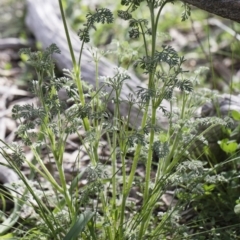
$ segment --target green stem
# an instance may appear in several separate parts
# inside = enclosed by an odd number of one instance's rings
[[[36,150],[35,148],[31,147],[31,149],[34,154],[34,156],[37,161],[40,165],[44,173],[44,175],[39,169],[39,168],[26,159],[25,160],[30,167],[35,169],[35,171],[36,171],[40,174],[51,183],[54,188],[61,193],[63,193],[63,190],[58,184],[55,180],[52,175],[48,170],[44,164],[39,156],[39,155]]]
[[[58,0],[63,23],[66,37],[67,37],[67,40],[70,53],[73,65],[73,66],[75,77],[74,81],[75,80],[78,90],[80,102],[81,102],[82,106],[85,106],[85,100],[83,91],[82,82],[80,76],[81,76],[80,67],[81,66],[77,65],[70,37],[68,29],[64,12],[61,0]],[[86,116],[83,120],[83,124],[86,131],[88,131],[90,130],[90,126],[89,121],[87,117]]]
[[[146,169],[145,185],[144,189],[143,200],[143,205],[145,204],[150,206],[148,202],[149,200],[149,185],[151,180],[151,176],[152,160],[153,152],[152,148],[154,140],[155,132],[153,128],[152,128],[150,132],[148,155]],[[156,19],[155,20],[154,3],[149,3],[148,6],[150,11],[151,19],[151,25],[153,30],[152,33],[152,49],[151,56],[154,61],[154,57],[156,45],[157,23],[158,23],[160,14],[164,6],[168,1],[166,1],[166,2],[162,4],[158,12]],[[152,99],[151,104],[152,102],[151,109],[152,114],[151,117],[151,122],[152,126],[154,126],[156,122],[156,111],[157,107],[161,104],[162,99],[161,95],[158,100],[156,100]],[[138,237],[138,239],[142,239],[143,236],[149,222],[149,214],[148,214],[142,219]],[[148,89],[153,89],[151,90],[155,91],[156,87],[154,83],[154,77],[156,69],[150,73],[149,78]],[[151,209],[147,209],[147,211],[151,211]]]
[[[72,61],[74,68],[77,66],[75,58],[73,49],[69,33],[67,25],[65,16],[63,7],[62,2],[62,0],[57,1],[59,2],[59,5],[61,14],[64,27],[65,33],[67,40],[69,49],[71,56]]]
[[[149,144],[148,155],[146,168],[145,185],[143,199],[143,204],[146,203],[147,199],[148,199],[149,187],[150,178],[152,165],[152,156],[153,152],[152,148],[154,140],[155,132],[153,128],[152,128],[150,132],[150,137]],[[152,108],[152,126],[156,125],[155,124],[156,118],[156,109]]]
[[[126,177],[126,167],[125,160],[127,152],[127,148],[128,150],[126,139],[127,139],[126,134],[128,130],[127,128],[129,127],[130,116],[132,107],[132,105],[129,106],[127,122],[125,125],[125,127],[124,131],[121,131],[120,134],[120,139],[122,139],[122,141],[120,141],[120,147],[122,151],[121,156],[122,168],[123,186],[123,196],[125,192],[127,188],[126,189],[127,184]],[[125,216],[124,214],[125,204],[124,207],[122,206],[120,214],[119,237],[119,239],[123,239],[124,238],[123,234],[124,228],[123,230],[124,216]],[[123,202],[124,204],[124,201]]]
[[[104,218],[105,216],[104,220],[105,222],[109,222],[109,215],[110,217],[109,208],[107,202],[106,198],[105,200],[105,195],[102,191],[100,194],[100,199],[102,206],[102,207],[104,214]],[[102,228],[104,229],[106,235],[105,239],[114,240],[116,239],[114,238],[113,237],[113,233],[110,225],[108,224]]]
[[[123,190],[123,197],[121,207],[121,218],[120,220],[121,228],[123,228],[123,222],[125,209],[126,205],[126,201],[132,186],[136,170],[139,159],[142,146],[143,145],[138,144],[136,148],[133,160],[133,164],[132,165],[130,174],[128,180],[128,182]],[[146,124],[148,113],[148,107],[146,107],[146,110],[143,115],[141,127],[143,128]]]
[[[65,198],[66,202],[68,206],[69,211],[70,209],[71,216],[72,218],[76,215],[75,210],[73,205],[72,200],[67,187],[67,184],[64,172],[63,166],[62,164],[58,166],[58,163],[57,165],[59,176],[59,177],[63,190],[63,194]]]
[[[112,180],[112,208],[114,215],[116,211],[117,187],[116,174],[117,171],[116,162],[117,161],[116,150],[114,150],[112,156],[112,171],[113,175]],[[120,89],[116,89],[116,107],[114,113],[114,121],[113,125],[117,127],[118,129],[119,125],[119,117],[120,119],[119,101],[120,97],[119,92],[122,90]],[[113,149],[116,149],[117,147],[117,136],[118,134],[116,130],[113,133]],[[114,233],[118,232],[117,231],[117,216],[114,216]]]
[[[154,140],[155,132],[153,128],[151,128],[150,134],[149,145],[147,162],[146,169],[145,184],[144,188],[143,201],[143,205],[148,205],[151,203],[148,203],[149,199],[149,185],[151,181],[151,177],[152,163],[153,152],[152,148]],[[145,231],[146,225],[148,224],[149,220],[149,216],[147,213],[146,219],[145,216],[141,223],[140,229],[138,237],[141,240]],[[154,126],[156,121],[156,110],[154,107],[154,100],[152,100],[152,123],[151,121],[152,126]],[[147,209],[147,212],[151,211],[151,209]]]

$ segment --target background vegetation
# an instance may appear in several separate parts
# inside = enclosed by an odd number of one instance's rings
[[[17,132],[14,143],[2,140],[1,153],[23,181],[23,186],[17,185],[17,191],[24,190],[17,198],[19,206],[32,211],[28,216],[15,217],[18,221],[11,230],[6,231],[5,239],[158,239],[239,239],[239,164],[237,135],[239,130],[239,114],[236,110],[230,115],[236,122],[231,126],[232,121],[219,118],[195,118],[197,109],[217,95],[210,90],[217,90],[224,93],[239,93],[239,31],[240,25],[193,8],[189,19],[181,22],[181,3],[167,4],[164,8],[157,26],[156,49],[161,53],[159,57],[162,63],[152,73],[152,65],[147,65],[143,58],[148,50],[151,57],[156,53],[151,51],[153,36],[146,36],[147,48],[142,39],[129,39],[128,24],[117,17],[117,11],[127,9],[114,1],[95,2],[66,0],[63,3],[68,21],[75,30],[83,29],[87,13],[106,6],[113,12],[114,22],[106,25],[96,24],[96,30],[89,31],[91,40],[89,44],[97,46],[101,50],[116,50],[108,58],[118,66],[131,68],[137,60],[140,67],[133,69],[145,84],[152,83],[148,89],[139,89],[138,98],[143,109],[151,109],[151,115],[143,117],[142,126],[138,129],[133,129],[119,115],[120,98],[117,97],[124,81],[128,78],[127,73],[119,71],[115,78],[105,79],[106,84],[112,88],[115,93],[116,108],[110,120],[106,113],[106,103],[112,99],[100,88],[95,90],[81,82],[78,66],[63,77],[62,72],[57,73],[58,79],[53,70],[52,53],[58,53],[58,48],[53,44],[43,53],[33,53],[28,50],[22,51],[25,55],[18,57],[2,58],[1,65],[3,83],[8,86],[17,84],[20,90],[30,90],[25,80],[38,79],[31,82],[32,86],[31,91],[40,101],[38,109],[28,104],[13,107],[13,117],[20,127],[12,129]],[[1,38],[11,37],[25,39],[33,38],[24,26],[24,1],[9,1],[1,1]],[[68,179],[63,160],[67,151],[67,140],[73,133],[77,133],[77,146],[82,146],[88,159],[86,166]],[[171,100],[173,96],[178,100],[172,102],[182,111],[175,115],[172,111],[168,116],[171,123],[175,116],[178,121],[170,126],[167,132],[156,127],[154,115],[160,101],[164,98]],[[218,143],[225,154],[222,160],[209,152],[205,134],[219,125],[225,136],[218,135]],[[61,88],[65,88],[73,102],[68,111],[57,96],[57,91]],[[143,4],[134,14],[135,19],[150,19],[151,15]],[[103,140],[109,150],[103,161],[101,157],[103,153],[97,152]],[[3,48],[0,56],[12,55]],[[33,164],[26,155],[28,151],[32,153]],[[17,100],[19,96],[8,100],[8,105]],[[196,131],[200,126],[206,126],[203,132]],[[35,181],[27,181],[22,172]],[[153,76],[159,71],[159,81]],[[26,66],[26,55],[31,66]],[[20,209],[13,208],[7,215]],[[200,143],[206,146],[196,150]],[[111,19],[111,15],[107,12],[106,19]],[[48,163],[54,161],[54,169]],[[29,204],[22,206],[27,198]],[[160,58],[162,54],[166,54],[167,58]],[[82,87],[88,93],[83,95]],[[175,49],[161,46],[170,45]],[[14,12],[16,18],[10,18]],[[79,157],[81,151],[76,148]],[[17,73],[12,69],[20,69]],[[36,132],[28,131],[36,128]],[[190,71],[185,73],[182,69]]]

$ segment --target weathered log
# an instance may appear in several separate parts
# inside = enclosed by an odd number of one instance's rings
[[[239,15],[240,9],[240,0],[181,0],[181,1],[195,6],[201,9],[220,16],[224,18],[230,19],[240,23],[240,13]]]
[[[9,49],[18,50],[22,48],[30,47],[34,47],[34,45],[32,41],[27,41],[17,38],[3,38],[5,39],[0,39],[0,50],[2,50]]]
[[[54,43],[61,49],[61,55],[58,54],[54,55],[57,66],[61,69],[65,68],[72,69],[72,63],[64,30],[63,25],[59,11],[57,0],[50,0],[46,1],[38,0],[27,0],[27,9],[26,24],[35,37],[42,45],[44,49],[53,43]],[[95,66],[92,57],[85,44],[82,57],[81,74],[83,80],[93,85],[95,84]],[[137,85],[138,86],[146,87],[137,77],[131,74],[131,80],[125,82],[122,89],[120,97],[123,100],[127,100],[130,93],[136,96]],[[99,76],[114,76],[116,67],[105,58],[103,56],[99,63]],[[74,49],[74,53],[77,59],[80,51],[81,43],[76,33],[69,28],[71,41]],[[133,126],[140,126],[142,115],[136,105],[131,111],[130,122]],[[168,119],[164,116],[160,110],[158,113],[158,122],[161,127],[166,128],[168,124]],[[120,110],[122,116],[127,116],[129,107],[128,103],[122,103]],[[170,105],[167,101],[163,101],[163,106],[168,110]],[[109,103],[109,108],[112,112],[115,105]],[[108,88],[106,90],[110,92],[112,90]]]

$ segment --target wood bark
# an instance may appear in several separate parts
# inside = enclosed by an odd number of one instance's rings
[[[195,6],[201,9],[209,12],[215,14],[224,18],[230,19],[240,23],[240,0],[181,0],[182,2],[187,3],[191,5]]]
[[[14,50],[18,50],[22,48],[30,47],[34,47],[34,43],[31,41],[27,41],[17,38],[2,38],[4,39],[0,39],[0,50],[10,49]]]
[[[26,24],[35,37],[42,45],[43,49],[44,49],[54,42],[61,50],[61,55],[58,54],[54,55],[57,66],[61,69],[66,68],[72,70],[72,63],[64,30],[63,25],[59,11],[58,0],[52,0],[44,1],[40,0],[27,0],[27,9]],[[81,75],[83,80],[93,85],[95,84],[95,64],[86,44],[82,56]],[[120,97],[123,101],[127,101],[129,94],[136,95],[137,86],[146,87],[137,77],[130,73],[131,80],[125,82],[122,89]],[[99,63],[99,76],[114,76],[116,73],[116,66],[103,57]],[[140,126],[142,114],[136,105],[131,111],[130,122],[133,126],[137,127]],[[69,28],[71,41],[73,46],[76,59],[78,59],[81,43],[75,32]],[[168,124],[168,119],[163,115],[161,111],[158,111],[158,122],[161,127],[166,128]],[[120,110],[122,116],[128,116],[129,104],[122,102]],[[167,101],[163,101],[164,107],[168,110],[170,109],[170,105]],[[114,108],[114,104],[109,104],[109,108],[112,112]],[[106,89],[109,93],[112,90],[106,87]]]

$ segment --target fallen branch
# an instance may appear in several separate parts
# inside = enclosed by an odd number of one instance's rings
[[[240,0],[181,0],[181,1],[192,5],[197,7],[201,9],[209,12],[215,14],[224,18],[230,19],[240,23],[240,16],[239,11],[240,13]]]

